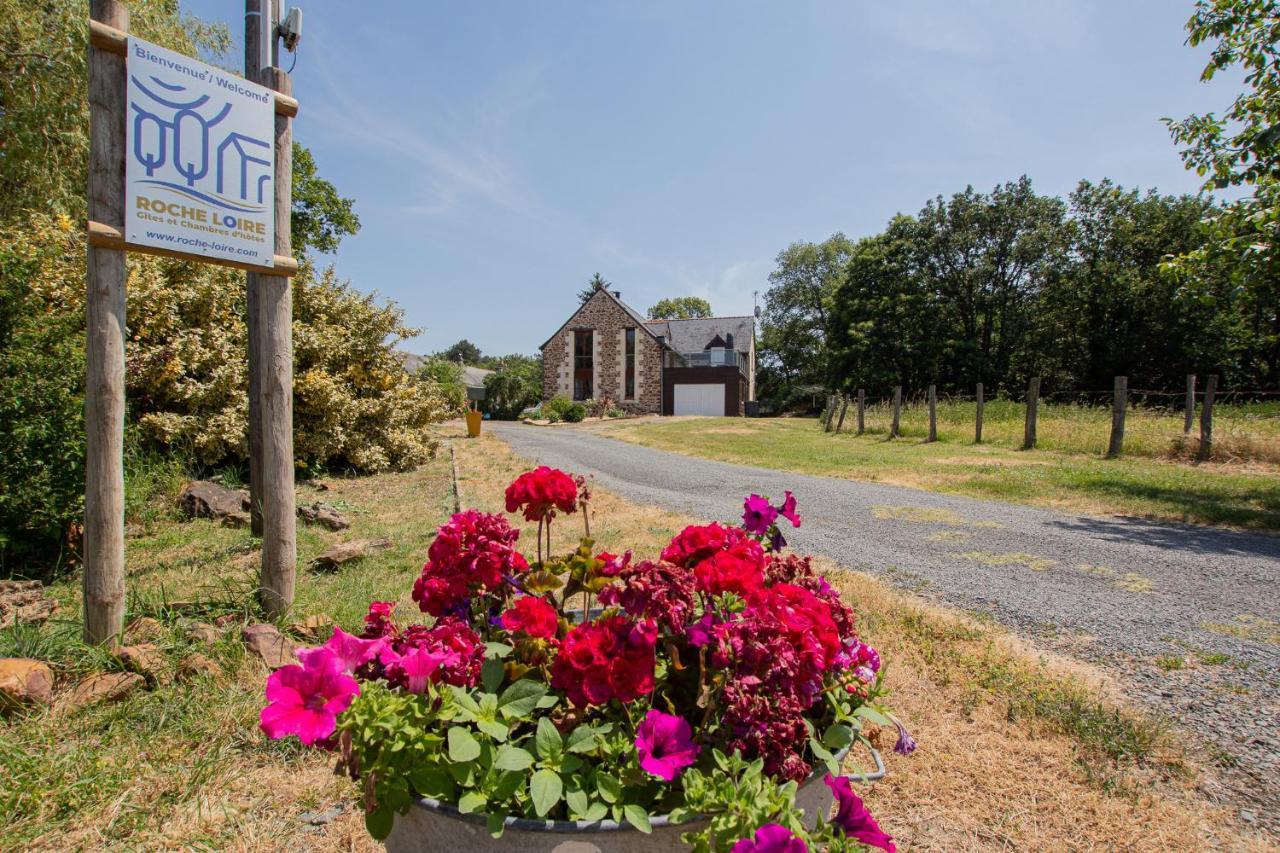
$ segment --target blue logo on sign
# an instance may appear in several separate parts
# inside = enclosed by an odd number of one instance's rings
[[[149,179],[167,163],[186,183],[155,179],[142,182],[166,188],[196,200],[237,212],[260,212],[266,209],[265,198],[272,176],[271,143],[236,132],[227,133],[215,142],[217,125],[231,112],[232,104],[211,105],[210,95],[202,95],[191,99],[186,86],[167,83],[154,76],[150,76],[150,86],[133,75],[132,82],[152,103],[144,105],[133,101],[133,157],[145,170]]]

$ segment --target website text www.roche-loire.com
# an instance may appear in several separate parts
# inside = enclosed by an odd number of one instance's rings
[[[259,249],[234,246],[191,237],[187,237],[149,231],[145,233],[149,240],[158,240],[178,244],[195,249],[209,251],[229,251],[252,257],[257,257],[261,254]]]

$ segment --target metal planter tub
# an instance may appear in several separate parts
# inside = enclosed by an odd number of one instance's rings
[[[584,822],[566,821],[542,821],[508,817],[502,837],[494,838],[488,833],[485,815],[459,813],[454,805],[424,798],[414,803],[406,814],[396,816],[392,831],[385,843],[389,853],[527,853],[656,853],[682,849],[681,835],[705,824],[705,820],[672,824],[665,815],[652,819],[652,833],[647,834],[613,821]],[[824,767],[809,777],[797,790],[797,805],[805,811],[807,824],[812,825],[818,814],[828,814],[833,797],[822,779],[826,772]],[[868,747],[875,765],[875,771],[852,777],[856,780],[871,782],[884,778],[885,769],[882,758],[876,750]]]

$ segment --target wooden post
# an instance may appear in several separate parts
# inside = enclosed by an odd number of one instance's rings
[[[125,403],[126,262],[123,248],[113,249],[90,245],[87,250],[85,427],[86,435],[83,601],[83,635],[86,642],[96,644],[111,642],[122,632],[125,607],[123,443]],[[123,226],[125,219],[126,69],[125,56],[89,45],[90,150],[87,210],[89,220]],[[90,0],[90,19],[126,32],[130,13],[122,0]]]
[[[246,307],[247,367],[249,375],[248,419],[249,431],[249,481],[251,534],[257,537],[263,536],[262,496],[262,419],[260,400],[263,365],[258,334],[260,308],[258,302],[260,286],[258,273],[250,272],[246,274]],[[264,13],[263,0],[245,0],[244,77],[250,81],[258,81],[262,75],[262,41],[263,27],[261,17]]]
[[[1192,430],[1195,412],[1196,374],[1188,374],[1186,378],[1186,391],[1184,405],[1184,435],[1189,435]]]
[[[1124,430],[1127,405],[1127,376],[1117,376],[1114,380],[1111,433],[1107,456],[1113,458],[1120,456],[1123,450]]]
[[[841,402],[839,415],[835,430],[836,435],[841,432],[846,415],[849,403],[848,396],[841,394]]]
[[[865,430],[865,389],[860,388],[857,392],[856,427],[856,433],[861,436]]]
[[[1028,383],[1026,417],[1024,435],[1024,441],[1022,449],[1026,450],[1033,449],[1036,443],[1036,429],[1038,410],[1038,402],[1040,386],[1040,377],[1032,377]]]
[[[892,413],[891,428],[889,437],[894,438],[898,437],[900,433],[900,419],[902,390],[902,386],[895,386],[893,394]]]
[[[928,407],[929,413],[928,442],[937,442],[937,408],[936,385],[932,384],[928,388]]]
[[[262,366],[259,391],[259,404],[262,424],[261,501],[263,520],[263,536],[260,587],[263,608],[272,619],[283,614],[293,602],[296,570],[296,508],[294,488],[293,416],[293,369],[291,280],[286,276],[264,275],[258,276],[258,343]],[[292,145],[291,120],[287,115],[275,115],[275,255],[291,256],[290,218],[291,214]],[[291,96],[291,80],[284,71],[273,67],[262,71],[261,84]]]
[[[824,428],[831,401],[831,395],[828,395],[825,400],[823,409],[821,410],[818,422],[820,429]]]
[[[1212,412],[1217,383],[1217,375],[1209,375],[1206,383],[1200,418],[1200,442],[1197,457],[1198,461],[1205,461],[1210,458],[1212,450]]]
[[[831,395],[826,415],[824,426],[824,431],[829,432],[832,430],[833,422],[837,406],[840,398],[839,395]]]
[[[984,410],[984,384],[979,381],[976,385],[976,410],[975,433],[975,444],[982,444]]]

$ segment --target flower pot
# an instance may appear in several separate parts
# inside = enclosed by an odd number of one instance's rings
[[[705,819],[675,824],[662,815],[652,819],[652,833],[647,834],[613,821],[543,821],[508,817],[502,837],[494,838],[487,831],[485,815],[460,814],[454,805],[424,798],[416,801],[405,815],[397,815],[392,831],[385,842],[388,853],[428,853],[434,851],[477,853],[656,853],[682,849],[681,835],[705,825]],[[815,771],[800,787],[796,796],[797,806],[805,811],[807,825],[814,825],[817,815],[829,813],[833,800],[830,790],[822,781],[826,768]],[[868,747],[877,769],[854,779],[869,782],[883,778],[886,769],[877,750]],[[842,760],[847,753],[846,749],[837,756]]]

